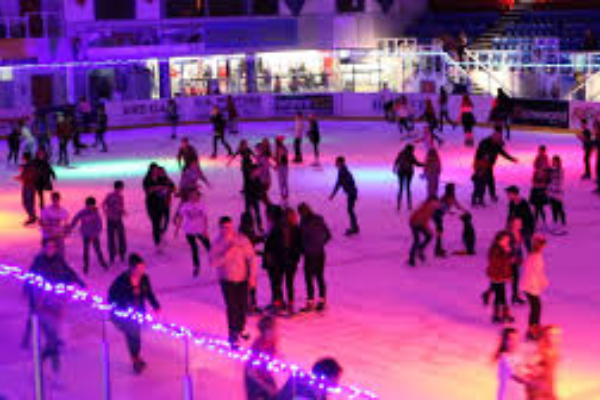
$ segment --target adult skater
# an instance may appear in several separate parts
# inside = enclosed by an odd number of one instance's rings
[[[473,163],[473,173],[471,179],[473,183],[473,187],[471,199],[471,205],[473,208],[480,207],[485,207],[485,199],[486,180],[488,177],[489,163],[486,158],[482,158],[478,159],[476,158]]]
[[[257,170],[254,172],[258,177],[260,196],[261,201],[268,207],[271,203],[271,202],[268,194],[272,183],[271,174],[271,165],[272,153],[269,140],[265,138],[257,146],[257,152],[256,160]]]
[[[416,267],[416,257],[418,256],[423,263],[426,260],[425,251],[432,238],[432,230],[430,224],[430,222],[435,212],[442,206],[436,196],[431,196],[416,209],[416,210],[411,213],[409,220],[409,226],[411,230],[413,240],[410,251],[408,264],[412,267]],[[424,240],[420,240],[422,236]]]
[[[347,166],[345,158],[339,155],[336,159],[336,167],[338,170],[338,177],[332,193],[330,196],[331,201],[341,187],[346,194],[347,198],[347,210],[350,221],[350,228],[346,230],[345,236],[351,236],[359,233],[360,230],[355,212],[355,207],[358,197],[358,192],[353,175],[352,175]]]
[[[116,180],[113,185],[113,191],[106,195],[102,203],[102,207],[106,220],[107,239],[109,256],[109,264],[113,264],[118,253],[121,262],[125,262],[125,256],[127,253],[127,247],[126,232],[123,219],[127,214],[125,206],[124,193],[124,183],[120,180]]]
[[[305,203],[301,203],[298,207],[298,211],[301,217],[300,227],[302,256],[304,257],[304,272],[307,295],[307,301],[305,307],[300,310],[302,312],[309,312],[314,310],[323,311],[326,307],[327,292],[324,271],[326,260],[326,245],[331,241],[331,234],[329,229],[322,216],[313,212],[309,205]],[[315,307],[315,280],[317,284],[319,297]]]
[[[559,343],[560,330],[556,327],[551,325],[542,327],[535,354],[531,357],[531,361],[528,366],[529,371],[526,384],[526,392],[528,400],[556,400],[557,396],[555,387],[556,373],[559,357],[558,343]]]
[[[234,100],[230,94],[227,98],[227,113],[228,121],[227,119],[229,133],[234,135],[239,133],[239,113]]]
[[[542,306],[541,301],[541,295],[548,286],[548,280],[545,271],[545,263],[543,253],[546,244],[546,240],[541,234],[535,234],[532,241],[532,250],[528,255],[524,263],[524,269],[522,289],[527,297],[530,306],[529,321],[527,337],[530,339],[537,339],[539,336]]]
[[[247,181],[243,191],[245,208],[245,211],[252,214],[253,218],[256,222],[259,232],[263,233],[263,227],[260,206],[261,201],[264,196],[264,192],[263,185],[261,181],[258,166],[255,164],[250,164]]]
[[[170,98],[167,103],[167,110],[166,108],[168,122],[171,126],[171,139],[175,140],[177,137],[177,133],[179,122],[179,116],[178,105],[175,99]]]
[[[581,131],[577,135],[578,139],[581,141],[584,155],[583,159],[584,163],[584,173],[582,176],[583,180],[591,179],[591,159],[594,147],[593,144],[592,133],[589,128],[587,119],[581,119]]]
[[[42,110],[39,109],[35,111],[34,116],[32,127],[33,132],[36,142],[36,149],[44,149],[49,156],[51,155],[52,151],[50,131],[48,125],[47,118],[45,114]]]
[[[407,97],[403,95],[396,101],[395,108],[395,112],[397,117],[399,133],[402,135],[406,132],[407,135],[411,133],[414,129],[414,126],[412,122],[413,116]]]
[[[153,239],[156,249],[160,252],[162,248],[165,220],[168,225],[170,203],[170,197],[174,187],[172,181],[162,174],[160,170],[161,167],[152,162],[143,182],[143,186],[146,196],[146,209],[152,224],[152,231]]]
[[[21,138],[24,146],[23,153],[29,153],[33,155],[35,153],[36,143],[35,139],[29,127],[26,119],[21,119],[18,124]]]
[[[57,248],[58,253],[64,257],[65,255],[65,240],[69,227],[69,214],[67,210],[60,205],[61,198],[60,193],[54,191],[51,195],[51,204],[42,210],[40,218],[40,224],[42,235],[42,244],[43,244],[50,240],[54,241]]]
[[[35,155],[35,158],[32,162],[36,171],[36,179],[35,186],[39,201],[40,210],[44,208],[45,203],[44,198],[44,191],[53,191],[53,181],[56,180],[56,175],[54,170],[50,164],[48,159],[48,155],[45,149],[43,147],[38,149]]]
[[[65,301],[63,297],[47,293],[36,285],[27,283],[25,289],[29,299],[30,308],[30,315],[34,313],[38,315],[41,333],[45,336],[45,342],[41,355],[42,361],[50,359],[54,370],[58,371],[60,364],[60,348],[65,344],[60,335],[60,327],[63,320]],[[64,258],[59,252],[56,243],[52,240],[47,240],[41,253],[37,255],[28,273],[42,277],[48,283],[54,285],[76,285],[85,289],[85,284],[73,269],[67,263]],[[28,319],[24,340],[29,339],[30,323]]]
[[[290,377],[276,399],[281,400],[309,399],[312,400],[326,400],[328,397],[328,387],[335,387],[340,383],[343,370],[339,363],[334,358],[322,358],[313,365],[312,372],[313,375],[322,379],[325,385],[317,385],[310,383],[310,380],[294,375]]]
[[[188,137],[183,137],[180,142],[180,146],[176,157],[178,165],[180,169],[185,169],[190,167],[190,166],[199,162],[199,158],[198,153],[196,149],[189,141]]]
[[[494,356],[494,360],[497,364],[497,373],[498,385],[496,395],[496,400],[525,400],[525,391],[523,385],[524,379],[520,371],[520,367],[521,361],[517,353],[518,337],[518,332],[513,327],[507,327],[502,330],[500,344]]]
[[[515,218],[519,218],[522,222],[522,233],[525,246],[527,250],[531,250],[531,239],[535,230],[535,224],[534,217],[528,202],[523,198],[521,197],[519,188],[511,184],[506,190],[509,201],[509,207],[507,221],[509,221]]]
[[[414,144],[407,144],[398,154],[394,162],[393,170],[398,179],[397,210],[401,210],[403,192],[406,191],[407,202],[409,211],[412,209],[412,199],[411,184],[414,173],[414,167],[417,166],[422,167],[426,165],[418,161],[414,153]]]
[[[596,189],[593,193],[600,194],[600,119],[597,125],[599,126],[594,130],[594,134],[593,143],[595,149],[596,155]]]
[[[194,277],[199,276],[200,270],[200,259],[198,241],[202,244],[208,253],[210,250],[210,242],[208,234],[208,220],[206,210],[199,192],[196,190],[190,193],[188,199],[180,204],[175,216],[174,221],[176,227],[175,236],[181,227],[192,252],[192,259],[194,267],[193,272]]]
[[[89,254],[90,246],[93,246],[99,263],[106,271],[109,268],[105,261],[101,246],[100,238],[103,228],[102,219],[99,211],[96,205],[96,199],[93,197],[87,197],[85,201],[85,208],[77,213],[69,226],[69,231],[72,231],[79,223],[80,227],[80,234],[82,238],[83,248],[83,270],[86,275],[89,271]]]
[[[495,202],[497,201],[495,176],[494,171],[498,156],[500,156],[514,163],[518,162],[518,160],[507,152],[504,147],[504,142],[502,138],[502,134],[501,127],[496,126],[492,135],[482,140],[478,145],[475,157],[475,163],[479,160],[485,161],[486,167],[485,178],[486,186],[489,192],[491,199]]]
[[[428,98],[425,103],[425,108],[424,113],[421,118],[426,122],[427,126],[432,133],[438,129],[438,121],[437,116],[434,105],[432,100]]]
[[[110,286],[108,294],[108,301],[118,310],[124,311],[130,309],[143,314],[146,314],[146,303],[149,303],[157,315],[160,311],[160,304],[155,296],[149,276],[146,273],[146,265],[142,257],[135,253],[129,255],[129,267],[127,271],[120,274]],[[126,340],[129,353],[133,365],[133,369],[136,374],[141,374],[146,367],[146,363],[141,356],[141,326],[139,322],[128,318],[121,318],[113,312],[111,319],[116,328],[124,334]]]
[[[511,236],[512,262],[511,261],[512,283],[512,297],[511,301],[513,305],[524,304],[525,302],[521,296],[520,280],[521,274],[521,270],[524,258],[524,241],[522,233],[523,225],[521,218],[512,218],[508,224],[508,230]]]
[[[548,173],[548,186],[547,191],[552,213],[554,226],[552,232],[558,234],[566,234],[566,215],[564,207],[564,170],[562,166],[562,161],[559,155],[555,155],[552,159],[552,164]]]
[[[468,211],[458,202],[456,195],[456,188],[454,183],[448,183],[445,187],[443,196],[440,199],[440,207],[434,212],[433,219],[435,224],[436,230],[435,234],[436,238],[435,249],[434,253],[436,257],[446,257],[446,252],[443,245],[444,220],[444,216],[456,209],[464,213]]]
[[[511,267],[512,259],[511,238],[509,232],[505,231],[499,231],[496,235],[488,253],[488,266],[486,272],[491,283],[491,287],[494,295],[494,305],[492,319],[492,323],[515,322],[513,318],[506,300],[506,282],[510,281],[512,277]]]
[[[388,122],[394,123],[395,119],[393,107],[394,107],[394,102],[393,95],[387,83],[384,83],[379,93],[380,97],[380,104],[383,111],[384,120]]]
[[[440,90],[438,98],[439,114],[439,128],[442,133],[444,129],[444,123],[445,121],[454,128],[456,127],[456,123],[450,118],[449,113],[449,96],[445,87],[440,85]]]
[[[225,147],[230,157],[234,153],[225,138],[225,134],[227,122],[226,122],[225,118],[218,107],[216,105],[212,108],[210,120],[213,128],[213,147],[212,158],[217,158],[217,147],[219,142]]]
[[[108,116],[104,104],[99,104],[97,111],[96,123],[95,136],[95,141],[93,147],[102,146],[100,151],[106,153],[108,150],[105,139],[105,137],[108,125]]]
[[[309,127],[307,133],[310,142],[313,148],[313,152],[314,156],[313,166],[320,166],[320,152],[319,148],[321,139],[320,127],[319,122],[316,116],[313,113],[309,118]]]
[[[245,385],[247,400],[275,400],[278,392],[277,384],[272,372],[260,366],[256,367],[253,363],[261,359],[261,355],[276,357],[278,350],[279,336],[276,319],[271,316],[263,316],[258,323],[259,336],[251,346],[252,354],[246,363],[245,368]]]
[[[497,96],[492,107],[490,118],[493,123],[501,127],[505,134],[505,139],[510,141],[511,137],[511,133],[510,124],[513,111],[514,108],[513,101],[505,92],[502,88],[498,88]]]
[[[219,235],[212,245],[210,256],[212,265],[217,271],[227,311],[229,340],[233,348],[238,347],[240,338],[246,339],[248,335],[244,333],[248,308],[248,300],[249,288],[256,287],[257,265],[255,251],[249,240],[236,232],[230,217],[224,216],[219,219]]]
[[[23,155],[23,162],[20,167],[20,174],[15,178],[21,182],[21,194],[22,204],[27,214],[28,218],[23,224],[26,226],[34,224],[37,220],[35,201],[37,175],[38,174],[32,159],[31,153],[25,152]]]
[[[59,156],[57,164],[67,166],[69,165],[69,161],[68,146],[72,138],[72,133],[73,133],[71,125],[69,121],[62,113],[58,113],[57,118],[56,136],[57,136],[59,144]]]
[[[8,136],[7,140],[9,151],[7,159],[7,164],[14,163],[15,165],[19,163],[19,159],[21,143],[21,134],[18,126],[13,126],[9,135]]]
[[[540,220],[544,229],[546,228],[546,216],[545,207],[548,203],[547,191],[548,183],[548,176],[549,164],[545,146],[540,146],[534,165],[533,180],[529,200],[534,209],[534,219],[535,225],[539,227]]]
[[[288,151],[285,145],[283,136],[277,136],[275,144],[275,153],[274,157],[275,161],[275,169],[277,174],[281,197],[284,202],[287,202],[289,195],[288,177],[289,173],[289,168]]]
[[[306,129],[306,123],[304,115],[300,112],[298,112],[295,117],[294,128],[294,156],[293,163],[303,163],[303,156],[302,149],[303,139]]]
[[[267,273],[271,290],[271,302],[267,309],[274,313],[282,313],[285,309],[283,289],[284,269],[286,261],[285,252],[286,251],[284,242],[285,238],[285,216],[282,208],[276,205],[273,205],[267,208],[267,214],[268,232],[265,240],[263,262],[263,267]]]
[[[250,176],[251,168],[254,162],[254,153],[250,147],[247,140],[243,138],[240,142],[237,150],[230,158],[227,164],[228,167],[233,161],[233,160],[239,156],[241,159],[240,167],[241,167],[243,185],[242,186],[242,192],[246,190],[246,188]]]
[[[442,169],[441,160],[439,156],[438,151],[434,147],[430,147],[427,153],[423,170],[423,175],[427,183],[427,197],[438,197],[439,183]]]
[[[464,136],[464,145],[471,148],[474,144],[474,137],[473,130],[476,124],[476,119],[474,113],[474,104],[471,99],[469,95],[465,93],[462,98],[460,108],[460,120],[463,128]]]
[[[295,210],[291,208],[285,208],[283,216],[282,244],[283,256],[283,272],[285,284],[287,301],[286,308],[288,316],[292,316],[296,313],[295,304],[295,278],[301,256],[302,246],[302,240],[301,231],[299,225],[298,216]]]

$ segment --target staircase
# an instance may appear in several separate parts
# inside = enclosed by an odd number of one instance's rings
[[[515,26],[518,25],[523,15],[529,12],[533,7],[533,2],[522,0],[516,2],[514,7],[505,13],[497,20],[495,24],[482,35],[475,40],[473,44],[468,47],[472,50],[491,50],[493,46],[493,40],[497,37],[503,36],[506,30]]]

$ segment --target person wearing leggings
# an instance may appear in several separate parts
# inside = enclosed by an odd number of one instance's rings
[[[528,300],[530,306],[529,321],[528,325],[529,327],[527,335],[529,339],[537,339],[540,330],[542,309],[541,296],[548,286],[548,279],[545,272],[545,263],[543,254],[543,250],[546,245],[546,239],[540,233],[533,236],[532,245],[532,249],[525,261],[524,265],[523,288]]]
[[[145,273],[146,267],[144,260],[137,254],[133,253],[129,257],[129,270],[120,274],[110,287],[108,297],[109,303],[113,305],[116,310],[124,310],[133,309],[137,312],[146,313],[146,302],[149,302],[155,312],[159,312],[160,305],[153,291],[149,276]],[[136,321],[125,318],[120,318],[117,314],[113,312],[111,319],[117,329],[121,331],[125,336],[129,353],[133,364],[133,369],[136,374],[140,374],[146,367],[146,363],[141,357],[141,325]]]
[[[152,225],[153,241],[158,251],[162,243],[162,237],[166,230],[170,214],[170,198],[174,188],[174,184],[166,175],[163,169],[153,162],[150,166],[143,183],[144,190],[146,194],[146,209]]]
[[[506,298],[506,283],[512,279],[511,266],[512,261],[511,240],[510,232],[505,231],[500,231],[495,237],[488,254],[488,260],[487,275],[490,280],[490,287],[491,291],[494,295],[494,305],[492,319],[492,323],[515,322],[511,314]],[[483,296],[485,301],[487,290]]]
[[[414,154],[414,145],[408,144],[399,152],[394,162],[393,171],[396,175],[398,179],[397,207],[397,211],[401,209],[403,193],[405,190],[409,210],[412,210],[412,201],[411,184],[414,173],[414,166],[424,167],[422,162],[418,161]]]
[[[208,221],[206,211],[204,206],[200,199],[200,194],[198,190],[194,190],[189,193],[187,201],[181,203],[175,217],[176,232],[182,227],[188,243],[192,252],[192,259],[194,267],[193,276],[197,277],[200,272],[199,241],[209,253],[211,247],[208,232]]]
[[[449,97],[447,92],[444,86],[440,86],[439,103],[439,128],[443,133],[444,125],[445,120],[449,124],[454,128],[456,127],[456,123],[450,118],[449,113],[449,107],[448,103],[449,101]]]
[[[549,180],[548,189],[548,197],[552,211],[553,221],[556,226],[560,224],[563,230],[566,226],[566,215],[563,202],[564,188],[564,172],[561,159],[559,156],[554,156],[552,160],[552,165],[548,173]]]

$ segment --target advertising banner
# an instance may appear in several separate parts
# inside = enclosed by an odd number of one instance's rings
[[[581,120],[585,118],[590,122],[600,117],[600,103],[589,102],[581,101],[571,101],[570,106],[570,125],[571,129],[581,129]]]
[[[299,95],[276,95],[274,99],[274,116],[292,116],[299,112],[307,114],[313,114],[321,116],[331,116],[336,115],[335,99],[335,95],[331,94],[303,94]]]
[[[570,110],[568,101],[558,100],[544,100],[522,99],[514,99],[514,112],[512,121],[516,124],[520,124],[538,126],[545,126],[563,128],[569,128],[569,119]]]

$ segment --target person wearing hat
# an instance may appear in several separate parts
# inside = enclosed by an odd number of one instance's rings
[[[525,245],[528,251],[531,251],[531,241],[535,228],[535,221],[529,204],[520,194],[519,187],[512,185],[505,189],[509,200],[509,209],[507,221],[510,221],[518,217],[522,222],[522,234]]]
[[[526,295],[530,306],[528,330],[527,337],[530,339],[536,339],[539,335],[542,308],[541,299],[541,295],[549,285],[545,270],[545,262],[543,252],[547,242],[544,236],[540,234],[534,234],[532,241],[532,249],[524,263],[524,272],[522,288]]]
[[[275,149],[275,169],[277,173],[281,197],[285,203],[289,196],[288,178],[289,172],[289,160],[287,147],[285,145],[283,136],[279,136],[276,138]]]

